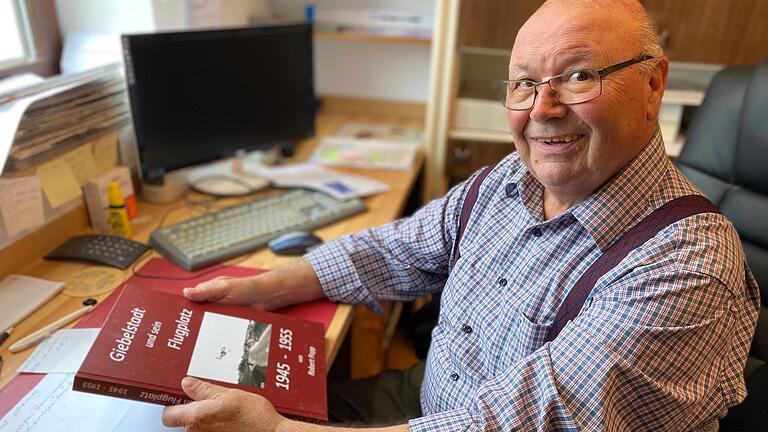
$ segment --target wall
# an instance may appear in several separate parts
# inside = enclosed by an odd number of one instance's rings
[[[56,5],[60,29],[63,39],[72,31],[85,31],[109,33],[123,33],[151,31],[155,29],[153,6],[150,0],[117,1],[93,0],[56,0]]]
[[[318,95],[332,95],[373,99],[426,103],[429,89],[430,45],[403,45],[380,42],[317,40],[315,44],[316,86]],[[305,4],[312,3],[316,8],[331,7],[342,7],[357,8],[364,7],[414,11],[434,14],[434,0],[317,0],[312,2],[304,0],[272,0],[272,8],[275,15],[288,18],[299,18],[304,17]]]
[[[315,45],[315,64],[316,90],[319,95],[327,95],[425,103],[428,95],[428,83],[430,60],[430,45],[398,45],[385,42],[355,42],[328,40],[318,40]],[[186,28],[189,24],[188,0],[56,0],[63,40],[73,31],[101,32],[114,34]],[[303,19],[305,5],[309,2],[302,0],[278,0],[266,3],[262,0],[223,0],[219,3],[210,1],[206,4],[221,4],[220,17],[227,25],[241,25],[246,23],[251,16],[257,16],[271,11],[279,17]],[[320,0],[313,3],[318,7],[371,7],[418,11],[432,14],[434,6],[433,0]]]

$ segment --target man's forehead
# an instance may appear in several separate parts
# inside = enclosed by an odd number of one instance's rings
[[[559,15],[539,14],[531,19],[521,28],[512,50],[510,61],[510,70],[518,70],[527,71],[534,67],[538,70],[547,69],[558,69],[575,65],[585,65],[597,66],[613,57],[621,57],[622,53],[635,50],[636,40],[630,32],[616,33],[616,25],[621,21],[607,16],[604,12],[583,13],[573,16],[572,11]]]
[[[571,66],[588,67],[595,67],[605,62],[600,52],[596,50],[587,49],[581,48],[582,49],[550,51],[550,52],[535,51],[524,53],[514,53],[510,59],[509,69],[510,73],[520,72],[521,73],[532,73],[546,71],[553,74],[563,72],[563,69]]]

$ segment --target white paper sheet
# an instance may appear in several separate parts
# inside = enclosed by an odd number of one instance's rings
[[[63,329],[55,332],[38,346],[33,353],[19,368],[16,372],[37,373],[76,373],[86,356],[99,332],[99,329]]]
[[[323,192],[340,199],[358,198],[390,190],[387,184],[371,178],[347,174],[307,163],[293,164],[275,167],[269,167],[246,163],[242,169],[248,172],[265,177],[278,186],[285,187],[305,187]]]
[[[163,406],[145,403],[136,402],[131,405],[127,414],[113,430],[115,432],[128,432],[145,431],[149,432],[158,431],[182,431],[184,428],[167,428],[162,425],[161,417]]]
[[[42,194],[42,184],[37,176],[27,176],[14,179],[0,179],[0,210],[3,218],[7,236],[11,238],[23,231],[44,224],[44,206]]]
[[[30,85],[39,83],[45,80],[40,76],[33,73],[20,73],[0,80],[0,93],[10,92]]]
[[[167,429],[162,426],[160,418],[163,406],[153,405],[105,396],[72,391],[74,374],[49,374],[32,390],[4,417],[0,421],[0,430],[4,432],[30,432],[35,431],[60,432],[121,431],[165,431],[182,429]]]

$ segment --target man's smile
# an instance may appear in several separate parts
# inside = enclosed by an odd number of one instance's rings
[[[586,134],[564,134],[562,135],[551,135],[529,136],[528,139],[529,143],[533,144],[538,150],[544,153],[559,154],[567,152],[574,148],[585,138]]]

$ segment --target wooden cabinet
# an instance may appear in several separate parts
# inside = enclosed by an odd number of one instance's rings
[[[671,60],[732,65],[756,64],[768,58],[768,1],[764,0],[642,0],[644,5],[656,27],[663,47]]]
[[[514,144],[497,142],[474,140],[456,140],[454,139],[449,141],[449,150],[447,154],[446,166],[449,186],[454,185],[467,178],[473,173],[484,166],[498,162],[510,153],[516,150]]]
[[[768,0],[641,0],[656,26],[666,53],[672,60],[705,63],[712,63],[732,65],[755,64],[768,58]],[[530,16],[545,1],[541,0],[461,0],[459,46],[511,49],[519,29]]]
[[[459,46],[474,47],[494,48],[511,50],[518,31],[525,21],[543,4],[545,0],[462,0],[461,4],[459,33]]]

